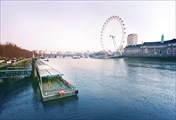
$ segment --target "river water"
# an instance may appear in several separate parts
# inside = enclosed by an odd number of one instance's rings
[[[10,80],[0,87],[0,120],[13,119],[42,119],[55,120],[53,119],[62,120],[60,119],[68,120],[72,119],[77,120],[81,119],[86,120],[94,120],[98,119],[105,120],[142,120],[175,120],[176,116],[176,61],[149,59],[131,59],[127,58],[113,59],[94,59],[86,58],[84,59],[58,58],[49,59],[48,64],[64,74],[64,78],[74,85],[76,85],[79,91],[78,96],[55,100],[42,103],[39,89],[37,83],[30,78],[21,80]]]

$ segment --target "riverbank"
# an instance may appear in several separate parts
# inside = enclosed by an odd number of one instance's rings
[[[5,69],[8,67],[27,67],[31,64],[32,60],[32,58],[28,58],[24,59],[20,61],[9,64],[5,64],[1,66],[0,65],[0,70]]]

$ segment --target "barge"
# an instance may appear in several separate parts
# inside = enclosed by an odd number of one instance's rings
[[[36,61],[37,76],[39,82],[39,86],[41,94],[43,101],[46,101],[55,99],[62,98],[70,96],[73,96],[78,94],[78,91],[75,86],[72,85],[67,81],[63,78],[63,74],[61,73],[57,70],[46,64],[41,60],[40,59]]]

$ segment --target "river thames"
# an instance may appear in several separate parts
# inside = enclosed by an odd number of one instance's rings
[[[175,120],[176,114],[176,61],[172,61],[151,59],[132,59],[127,58],[113,59],[97,59],[83,58],[79,59],[63,58],[52,58],[46,63],[58,70],[64,74],[64,78],[74,85],[76,85],[79,91],[78,96],[70,97],[46,102],[42,103],[40,92],[37,83],[30,78],[22,80],[12,80],[0,87],[0,120],[13,119],[40,119],[55,120],[53,119],[62,120],[60,119],[68,120],[72,119],[77,120],[81,119],[86,120],[117,120],[163,120]]]

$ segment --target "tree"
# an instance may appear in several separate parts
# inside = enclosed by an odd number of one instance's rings
[[[4,43],[6,44],[0,44],[0,56],[1,60],[3,58],[10,59],[23,57],[21,58],[28,58],[32,57],[32,51],[27,50],[23,49],[12,43],[8,42]],[[35,56],[39,55],[36,53],[35,53],[34,52]]]

